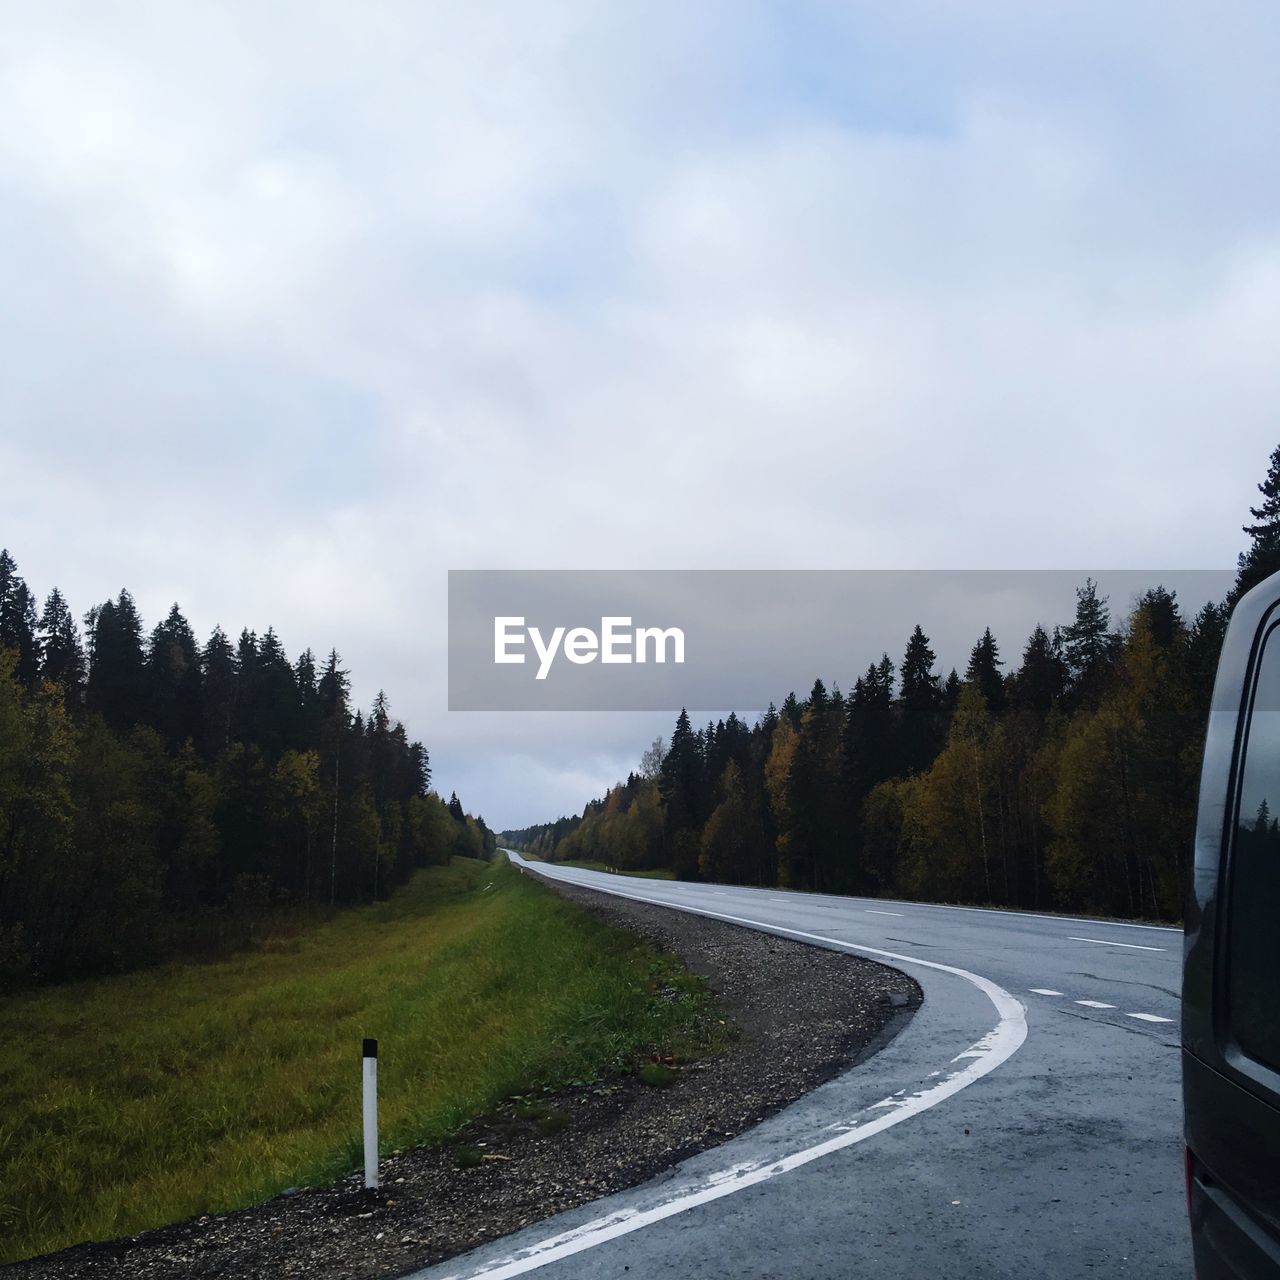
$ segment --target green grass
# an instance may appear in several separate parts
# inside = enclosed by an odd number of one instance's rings
[[[211,965],[180,965],[22,994],[0,1002],[0,1261],[11,1261],[87,1239],[111,1238],[190,1216],[250,1204],[291,1185],[320,1184],[357,1166],[360,1153],[360,1040],[378,1037],[381,1151],[442,1139],[507,1098],[633,1066],[638,1050],[690,1055],[708,1047],[705,988],[689,984],[675,962],[625,933],[610,929],[507,865],[460,862],[422,872],[389,902],[349,912],[288,941]],[[678,983],[683,998],[656,1000],[653,993]]]

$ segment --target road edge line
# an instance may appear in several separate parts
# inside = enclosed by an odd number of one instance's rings
[[[618,1211],[526,1247],[507,1257],[477,1269],[452,1272],[440,1280],[508,1280],[606,1243],[663,1220],[769,1180],[839,1150],[850,1147],[930,1109],[992,1072],[1019,1050],[1028,1036],[1024,1003],[989,979],[958,967],[701,908],[687,907],[602,885],[600,892],[732,923],[834,949],[904,962],[956,976],[976,985],[995,1007],[999,1020],[994,1028],[951,1060],[949,1065],[966,1064],[913,1094],[903,1089],[857,1113],[869,1118],[831,1125],[840,1130],[835,1136],[778,1159],[733,1165],[704,1177],[692,1189],[676,1190],[670,1199],[648,1209]],[[425,1280],[439,1264],[404,1275],[403,1280]],[[595,887],[563,878],[562,883]]]

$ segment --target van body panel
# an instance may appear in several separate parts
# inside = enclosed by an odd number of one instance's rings
[[[1274,1058],[1275,1030],[1266,1014],[1260,1028],[1258,1011],[1274,988],[1274,1008],[1280,1014],[1280,966],[1272,967],[1280,921],[1280,821],[1268,824],[1266,807],[1254,811],[1259,778],[1275,779],[1276,820],[1280,814],[1280,574],[1259,585],[1238,603],[1228,626],[1219,663],[1207,729],[1198,804],[1193,873],[1186,913],[1182,1023],[1185,1132],[1190,1154],[1188,1191],[1194,1252],[1199,1279],[1280,1277],[1280,1062]]]

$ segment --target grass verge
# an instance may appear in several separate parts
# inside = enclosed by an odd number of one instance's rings
[[[323,1183],[357,1166],[360,1147],[360,1049],[363,1036],[378,1037],[382,1151],[440,1140],[509,1097],[631,1067],[639,1051],[691,1056],[707,1048],[708,996],[673,960],[551,893],[507,864],[457,861],[422,872],[388,902],[351,912],[283,943],[210,965],[181,965],[18,995],[0,1003],[0,1262],[13,1261],[84,1240],[115,1237],[198,1214],[248,1205],[288,1186]]]

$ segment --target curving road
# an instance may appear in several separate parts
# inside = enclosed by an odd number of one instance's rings
[[[1183,1191],[1178,1033],[1182,931],[1103,921],[639,879],[525,861],[513,852],[511,860],[543,875],[882,959],[913,975],[925,991],[925,1004],[883,1051],[748,1132],[645,1185],[559,1216],[456,1260],[416,1273],[413,1280],[499,1280],[529,1273],[554,1280],[622,1277],[925,1277],[1191,1277]]]

